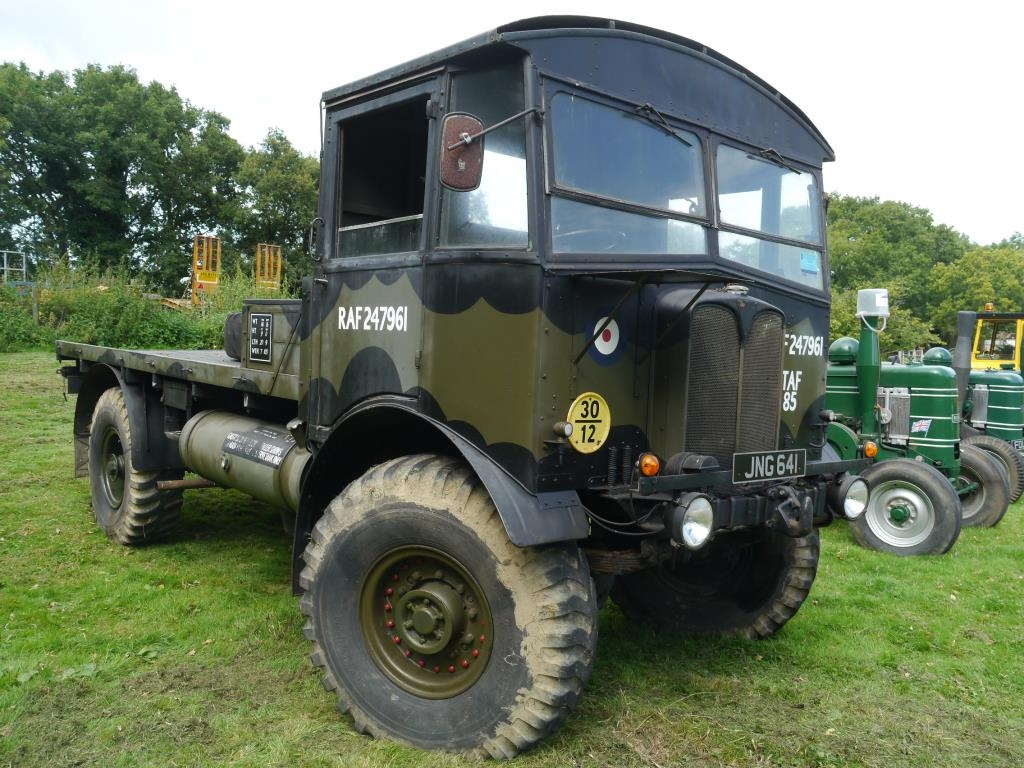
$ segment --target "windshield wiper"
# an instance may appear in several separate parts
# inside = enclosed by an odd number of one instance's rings
[[[666,119],[654,106],[649,103],[645,103],[635,107],[633,111],[637,115],[647,120],[651,123],[661,128],[668,134],[674,137],[688,147],[692,147],[692,144],[681,135],[670,125]]]
[[[751,159],[761,159],[783,168],[799,175],[803,172],[785,161],[775,148],[767,148],[760,151],[756,157],[748,153],[747,157]]]

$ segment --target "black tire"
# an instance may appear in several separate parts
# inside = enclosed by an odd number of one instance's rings
[[[504,758],[526,750],[555,730],[577,701],[591,670],[596,641],[596,602],[585,558],[574,543],[521,549],[511,544],[487,491],[463,462],[433,454],[394,459],[370,470],[336,497],[315,527],[304,555],[306,566],[300,576],[306,637],[313,642],[312,662],[324,670],[323,686],[337,694],[339,711],[350,713],[357,731],[425,748]]]
[[[959,495],[962,513],[962,525],[970,527],[993,527],[1004,517],[1009,505],[1009,494],[1006,477],[996,459],[978,447],[961,444],[960,456],[960,473],[954,484]]]
[[[1010,496],[1010,503],[1016,502],[1024,492],[1024,459],[1008,442],[989,435],[977,434],[961,439],[961,445],[967,444],[977,447],[993,456],[1001,465],[1006,474],[1008,480]]]
[[[820,551],[818,531],[796,539],[761,527],[719,534],[703,548],[695,552],[680,550],[672,560],[648,570],[616,576],[611,596],[627,616],[662,631],[698,634],[739,635],[754,639],[772,636],[796,613],[808,595],[815,577]]]
[[[148,543],[165,535],[174,527],[181,515],[182,491],[162,491],[157,489],[158,480],[180,477],[181,473],[135,470],[132,463],[131,448],[133,440],[123,393],[118,387],[103,391],[94,408],[89,436],[89,470],[93,513],[100,526],[110,539],[126,545],[137,545]]]
[[[850,522],[850,529],[858,543],[866,548],[898,555],[930,555],[947,553],[958,538],[961,527],[961,506],[958,496],[947,478],[932,466],[909,459],[893,459],[874,463],[860,474],[871,490],[868,506],[860,517]]]

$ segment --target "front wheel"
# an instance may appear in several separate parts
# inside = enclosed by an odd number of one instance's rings
[[[960,473],[955,482],[962,509],[963,525],[973,527],[993,527],[1004,517],[1009,505],[1009,494],[1006,477],[996,459],[981,449],[972,445],[961,444]]]
[[[134,545],[146,543],[164,535],[173,528],[180,516],[182,491],[162,491],[157,488],[157,481],[180,475],[135,469],[132,458],[132,445],[137,436],[132,435],[124,396],[120,388],[110,388],[100,396],[94,409],[90,428],[88,455],[92,505],[95,518],[108,537],[123,544]]]
[[[535,744],[556,728],[576,703],[590,673],[596,638],[596,600],[585,559],[575,544],[520,549],[510,543],[490,496],[462,462],[433,454],[395,459],[370,470],[335,499],[315,527],[304,555],[302,613],[307,617],[306,635],[313,643],[312,663],[324,670],[324,687],[337,693],[339,710],[352,714],[356,730],[425,748],[509,758]]]
[[[820,552],[818,531],[796,539],[760,527],[721,533],[696,552],[680,551],[670,560],[652,569],[617,576],[611,594],[625,614],[658,630],[683,633],[739,635],[753,638],[773,636],[797,611],[808,595],[815,576]]]
[[[959,535],[961,524],[960,502],[949,480],[932,466],[909,459],[892,459],[873,464],[861,473],[870,490],[869,502],[862,515],[850,523],[851,531],[859,544],[867,548],[898,555],[943,554],[952,547]]]

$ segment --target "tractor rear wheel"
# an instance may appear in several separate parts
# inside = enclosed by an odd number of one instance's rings
[[[868,506],[860,517],[850,522],[851,532],[859,544],[867,548],[898,555],[940,554],[947,552],[958,538],[961,526],[961,506],[957,494],[947,478],[932,466],[912,460],[899,458],[875,463],[860,473],[871,491]]]
[[[971,527],[993,527],[1003,518],[1009,506],[1009,495],[1006,478],[997,460],[978,447],[961,444],[960,473],[955,482],[957,492],[960,497],[963,525]]]
[[[1006,473],[1009,484],[1010,498],[1010,503],[1016,502],[1024,492],[1024,458],[1007,442],[991,435],[977,434],[961,439],[961,445],[971,445],[981,449],[992,456],[999,462]]]

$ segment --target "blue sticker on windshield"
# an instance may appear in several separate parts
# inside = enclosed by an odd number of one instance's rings
[[[800,268],[802,273],[817,275],[820,271],[818,254],[814,252],[801,251],[800,256]]]

